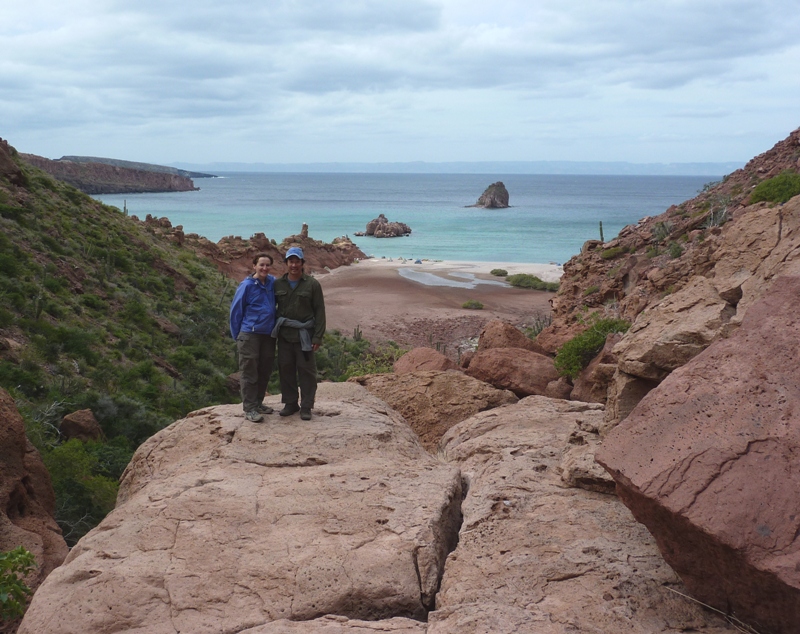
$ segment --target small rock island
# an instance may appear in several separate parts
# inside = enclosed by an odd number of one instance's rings
[[[356,232],[355,236],[373,236],[377,238],[398,237],[410,235],[411,231],[410,227],[404,223],[398,222],[389,222],[385,215],[381,213],[378,217],[367,223],[365,232]]]
[[[468,207],[477,207],[491,209],[509,208],[509,194],[503,182],[499,181],[487,187],[483,194],[479,197],[477,203]]]

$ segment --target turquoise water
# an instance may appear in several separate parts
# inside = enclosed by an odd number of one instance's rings
[[[611,240],[626,225],[635,223],[643,217],[660,214],[670,206],[691,198],[713,177],[679,176],[613,176],[445,174],[229,173],[220,178],[195,180],[200,191],[152,194],[100,195],[100,201],[122,208],[126,202],[129,213],[143,219],[148,214],[169,218],[173,225],[183,225],[185,233],[197,233],[215,241],[232,234],[246,238],[260,231],[279,242],[286,236],[299,233],[303,223],[309,223],[309,236],[328,242],[338,236],[349,235],[364,252],[373,256],[533,263],[564,262],[579,252],[586,239],[599,239],[599,221],[603,222],[605,241]],[[353,236],[381,212],[390,220],[407,223],[413,231],[409,237],[382,239]],[[469,208],[489,184],[502,179],[510,194],[511,208],[502,210]]]

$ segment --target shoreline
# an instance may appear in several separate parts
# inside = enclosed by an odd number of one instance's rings
[[[536,275],[546,281],[558,281],[562,268],[553,264],[537,264],[461,261],[422,261],[419,265],[410,260],[383,258],[371,258],[316,276],[323,288],[329,330],[338,330],[348,336],[356,330],[372,343],[393,341],[404,347],[435,347],[454,360],[463,352],[473,347],[482,328],[490,320],[498,319],[520,327],[530,325],[551,311],[550,301],[555,293],[513,287],[501,278],[488,273],[495,268],[505,268],[510,274],[525,273]],[[467,301],[480,302],[484,307],[479,310],[463,308]]]

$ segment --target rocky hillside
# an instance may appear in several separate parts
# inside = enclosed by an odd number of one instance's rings
[[[22,154],[21,158],[29,164],[44,171],[59,180],[69,184],[87,194],[97,194],[190,191],[197,189],[191,178],[183,175],[124,167],[98,162],[76,162],[65,159],[53,160],[30,154]]]

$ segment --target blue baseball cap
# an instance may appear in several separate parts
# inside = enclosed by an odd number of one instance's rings
[[[290,248],[286,253],[284,259],[286,261],[293,256],[297,257],[304,262],[304,257],[303,250],[299,247],[294,246]]]

